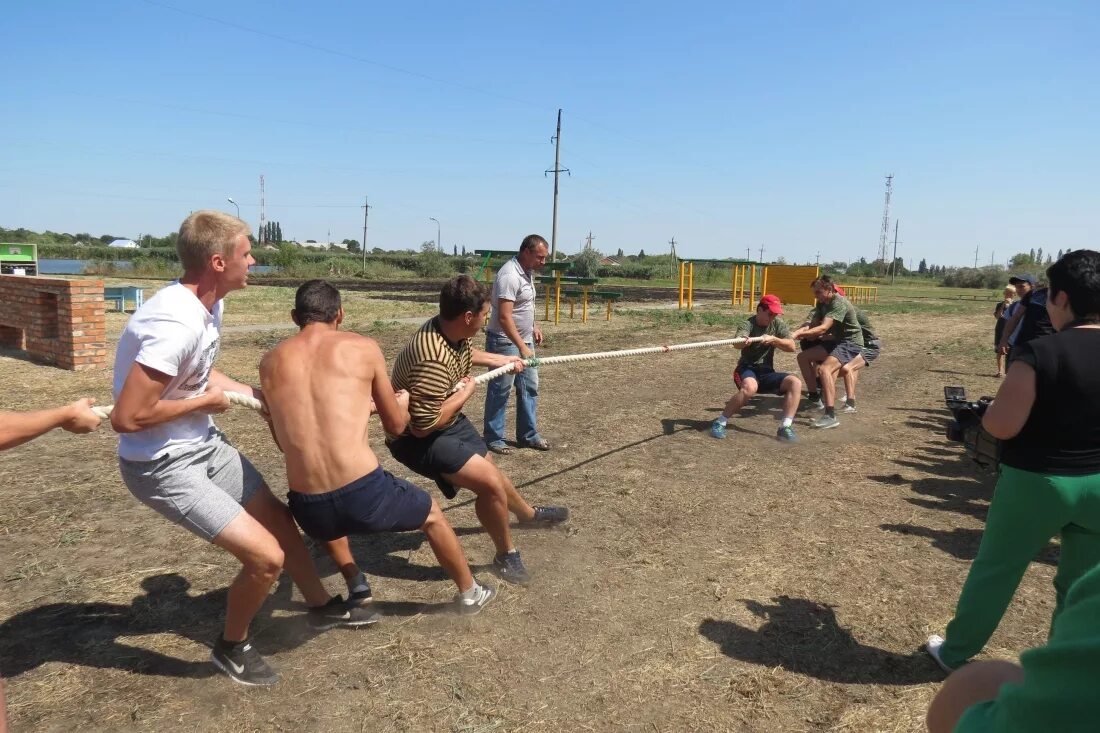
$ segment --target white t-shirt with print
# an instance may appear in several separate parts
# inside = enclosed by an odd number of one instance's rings
[[[114,395],[116,402],[135,362],[172,377],[160,398],[167,400],[190,399],[203,394],[219,350],[223,302],[218,300],[210,313],[194,293],[177,282],[164,288],[144,304],[131,316],[119,341],[114,368]],[[122,459],[138,461],[154,460],[205,440],[213,423],[211,416],[201,412],[196,412],[137,432],[120,434],[119,454]]]

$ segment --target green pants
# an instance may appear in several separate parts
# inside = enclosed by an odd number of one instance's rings
[[[978,554],[971,567],[959,598],[954,618],[947,627],[941,654],[944,663],[952,667],[961,666],[982,649],[997,627],[1029,564],[1054,536],[1061,535],[1061,555],[1054,583],[1057,597],[1054,618],[1060,613],[1066,593],[1073,582],[1100,563],[1100,474],[1081,476],[1051,476],[1019,470],[1002,464],[1000,477],[992,500]]]

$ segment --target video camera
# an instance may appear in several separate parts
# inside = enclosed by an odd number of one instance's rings
[[[1000,442],[986,431],[981,424],[983,415],[988,407],[993,401],[993,397],[983,396],[976,401],[968,400],[965,388],[956,386],[944,386],[945,402],[953,417],[946,430],[946,436],[949,440],[962,443],[968,456],[980,466],[987,469],[996,470],[1000,456]]]

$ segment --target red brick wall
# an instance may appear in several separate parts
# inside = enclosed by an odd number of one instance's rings
[[[25,349],[32,357],[65,369],[81,371],[101,369],[106,366],[105,306],[102,281],[0,275],[0,346]]]

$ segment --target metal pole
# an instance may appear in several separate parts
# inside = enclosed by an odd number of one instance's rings
[[[429,219],[437,223],[437,237],[436,244],[437,250],[442,252],[441,229],[439,220],[434,217],[429,217]]]
[[[553,197],[552,231],[551,252],[551,262],[556,262],[556,251],[558,208],[559,179],[560,169],[560,152],[561,118],[562,110],[559,108],[557,116],[557,122],[555,138],[554,190]]]
[[[891,284],[894,284],[896,276],[897,247],[898,241],[898,233],[899,219],[895,219],[895,232],[893,254],[893,258],[891,264]]]
[[[369,208],[369,199],[365,195],[364,202],[364,213],[363,236],[362,243],[363,265],[363,273],[365,277],[366,271],[367,236],[367,227]]]
[[[234,200],[231,196],[227,200],[227,201],[235,206],[236,210],[236,214],[238,219],[240,218],[239,205]]]

